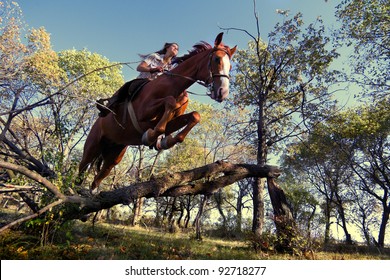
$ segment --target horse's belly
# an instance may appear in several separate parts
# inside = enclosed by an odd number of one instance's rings
[[[103,137],[117,144],[130,145],[142,145],[142,137],[133,127],[125,126],[116,122],[114,118],[109,115],[102,120],[102,129]]]

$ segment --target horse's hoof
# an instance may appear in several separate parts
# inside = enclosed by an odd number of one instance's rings
[[[90,191],[91,195],[95,196],[96,195],[99,193],[98,190],[98,188],[90,188]]]
[[[149,129],[143,134],[142,139],[142,144],[146,146],[150,146],[154,143],[152,142],[151,142],[149,134],[152,132],[152,129]]]
[[[170,143],[173,139],[174,138],[170,135],[167,136],[160,141],[160,149],[162,149],[166,150],[172,147],[173,145]]]
[[[159,151],[163,149],[164,149],[162,145],[162,141],[165,139],[164,136],[165,135],[162,135],[158,136],[155,147],[157,151]]]

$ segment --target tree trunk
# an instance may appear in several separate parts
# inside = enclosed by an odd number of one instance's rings
[[[223,225],[222,225],[224,230],[228,229],[227,228],[227,219],[223,211],[222,203],[223,199],[222,197],[221,190],[218,191],[218,192],[214,194],[214,198],[216,202],[217,208],[220,215],[221,216]]]
[[[131,221],[131,225],[134,226],[138,224],[142,213],[142,209],[144,201],[144,198],[142,197],[137,199],[136,198],[134,205],[133,216]]]
[[[283,190],[276,184],[273,178],[268,178],[267,181],[268,190],[273,208],[274,216],[274,220],[277,232],[278,238],[278,246],[276,249],[283,252],[292,252],[292,250],[300,247],[300,244],[297,244],[298,231],[289,205],[288,205],[286,197]]]
[[[239,193],[237,198],[236,207],[236,211],[237,215],[236,216],[236,231],[239,233],[243,232],[242,231],[242,218],[243,200],[243,193],[242,188],[239,184]]]
[[[202,200],[199,207],[199,210],[195,219],[194,223],[196,230],[196,239],[198,240],[202,240],[201,231],[201,220],[203,212],[209,198],[209,195],[205,195]]]
[[[41,208],[39,212],[19,219],[1,228],[0,232],[26,221],[34,218],[50,210],[55,206],[69,204],[62,216],[63,220],[78,219],[86,220],[89,214],[121,204],[127,205],[135,199],[142,197],[148,198],[169,197],[176,197],[186,195],[193,195],[202,194],[208,196],[227,186],[245,178],[258,177],[264,177],[275,178],[280,175],[280,171],[277,167],[271,166],[262,166],[247,164],[232,164],[224,161],[220,161],[190,170],[170,174],[157,178],[152,178],[151,180],[117,188],[109,191],[103,191],[93,197],[87,189],[82,189],[78,190],[79,194],[75,195],[63,195],[58,188],[49,181],[38,174],[29,170],[24,167],[0,160],[0,167],[10,169],[21,173],[27,177],[40,183],[52,193],[55,200],[49,204]],[[158,201],[156,217],[160,214]],[[207,177],[209,180],[202,180]]]
[[[185,206],[186,214],[184,222],[184,228],[188,228],[189,223],[191,218],[191,198],[189,197],[187,197],[187,200]]]
[[[335,196],[337,209],[341,220],[341,225],[345,235],[345,243],[351,245],[352,243],[351,233],[350,235],[347,228],[346,216],[345,218],[345,212],[342,199],[339,195],[337,191],[337,188],[335,188],[334,194]]]
[[[255,178],[253,181],[253,214],[252,231],[255,235],[257,238],[261,238],[262,232],[263,232],[264,216],[264,183],[265,181],[261,178]]]
[[[265,180],[261,178],[255,178],[253,182],[253,217],[252,230],[256,237],[260,239],[263,231],[264,219],[264,188]],[[264,108],[265,104],[264,93],[260,92],[258,94],[259,114],[257,124],[257,137],[258,141],[257,146],[257,165],[265,165],[267,158],[266,132],[264,118]]]
[[[380,226],[380,228],[378,236],[378,247],[379,247],[383,248],[384,246],[385,235],[386,229],[387,224],[389,220],[390,208],[390,204],[387,206],[385,205]]]
[[[331,211],[331,207],[330,203],[331,203],[329,199],[326,199],[325,212],[325,226],[324,239],[324,243],[325,245],[329,244],[330,238],[330,225]]]
[[[168,217],[168,224],[171,225],[173,220],[174,220],[174,216],[177,209],[176,206],[177,197],[174,197],[172,201],[172,202],[169,203],[170,207],[170,211]]]

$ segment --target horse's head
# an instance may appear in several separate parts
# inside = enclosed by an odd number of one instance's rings
[[[222,43],[223,33],[219,33],[215,40],[215,43],[210,55],[209,67],[210,73],[210,82],[209,82],[211,90],[210,97],[216,101],[221,102],[228,96],[229,92],[229,88],[230,78],[229,73],[231,69],[231,65],[230,60],[232,56],[236,50],[236,46],[232,49]]]

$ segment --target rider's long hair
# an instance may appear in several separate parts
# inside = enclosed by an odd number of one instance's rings
[[[172,42],[170,43],[165,43],[162,49],[158,51],[154,52],[153,53],[156,53],[161,55],[166,54],[167,50],[170,46],[175,44],[175,45],[179,46],[176,42]],[[144,59],[150,55],[151,54],[153,54],[151,53],[144,55],[143,54],[139,54],[139,56],[143,59]],[[173,60],[176,57],[172,57]]]

